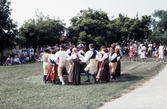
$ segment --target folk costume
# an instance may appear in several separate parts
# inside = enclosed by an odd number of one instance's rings
[[[116,79],[115,76],[115,70],[117,66],[117,53],[114,52],[116,51],[112,52],[110,56],[112,57],[108,60],[110,60],[109,65],[110,71],[110,75],[113,77],[110,79]]]
[[[80,55],[85,56],[85,52],[83,51],[84,47],[84,44],[83,46],[82,44],[77,47],[80,49],[78,53]],[[81,73],[85,73],[85,70],[84,70],[87,65],[86,62],[82,62],[80,65]]]
[[[96,79],[96,75],[98,62],[96,59],[96,56],[98,52],[93,48],[93,44],[89,44],[89,48],[90,50],[86,52],[85,57],[85,61],[86,63],[89,59],[89,62],[87,66],[86,66],[84,70],[85,70],[86,74],[86,81],[84,82],[90,82],[89,76],[89,72],[91,74],[94,80],[94,83],[97,83]]]
[[[63,85],[66,83],[64,82],[62,72],[63,70],[66,66],[66,64],[68,56],[67,52],[65,51],[65,47],[62,45],[60,45],[60,51],[58,51],[55,55],[55,61],[57,62],[58,60],[58,74],[60,81],[62,84]]]
[[[45,84],[46,82],[46,77],[48,70],[48,61],[49,53],[49,49],[46,49],[44,54],[42,55],[43,65],[43,80]]]
[[[81,65],[80,67],[81,61],[82,59],[83,61],[83,56],[78,54],[77,51],[77,49],[75,48],[73,48],[73,51],[71,56],[67,58],[67,60],[72,61],[71,72],[68,77],[68,82],[75,85],[80,85],[81,83],[81,76],[80,78],[81,71],[81,67],[80,69]]]
[[[98,80],[99,82],[99,80],[107,82],[109,82],[110,77],[109,64],[109,54],[108,53],[104,53],[104,56],[103,57],[99,59],[100,58],[96,58],[98,59],[98,61],[102,62],[100,66],[100,68],[98,72],[96,77]]]
[[[55,82],[57,75],[57,65],[55,61],[54,62],[55,55],[53,54],[49,54],[48,61],[48,72],[46,78],[47,81],[51,81],[52,83],[56,83]]]

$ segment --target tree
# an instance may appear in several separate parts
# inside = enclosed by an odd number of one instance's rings
[[[19,30],[20,34],[20,38],[24,39],[25,40],[23,44],[28,46],[29,45],[33,45],[31,46],[36,47],[38,45],[48,45],[52,46],[56,44],[56,43],[58,44],[60,43],[60,39],[63,34],[64,34],[65,30],[64,23],[62,23],[62,21],[54,19],[50,19],[49,16],[43,16],[42,14],[38,16],[37,15],[37,19],[30,19],[21,26]]]
[[[151,16],[146,16],[148,15],[142,16],[141,20],[137,18],[130,18],[125,16],[121,14],[119,14],[119,17],[113,20],[112,23],[115,25],[116,29],[116,34],[117,40],[118,42],[124,40],[138,40],[142,41],[146,39],[147,39],[151,32],[150,26],[151,20]]]
[[[161,10],[155,10],[153,14],[153,17],[155,18],[152,19],[153,31],[151,35],[149,36],[148,40],[151,41],[158,43],[161,43],[166,44],[167,40],[166,42],[167,34],[167,11]]]
[[[81,43],[88,45],[90,43],[94,43],[97,47],[101,47],[99,46],[103,45],[107,46],[113,43],[109,41],[113,40],[112,35],[112,31],[110,27],[112,27],[112,25],[110,25],[110,19],[108,17],[106,12],[95,10],[89,8],[88,10],[83,10],[81,14],[81,15],[76,16],[72,18],[71,19],[71,25],[68,29],[68,38],[71,42],[72,43],[76,44]]]
[[[10,18],[11,12],[11,10],[9,6],[10,4],[11,3],[6,0],[1,0],[0,5],[0,51],[2,51],[4,49],[9,47],[10,48],[15,45],[16,45],[16,41],[18,33],[17,28],[17,24],[13,22],[14,21]]]

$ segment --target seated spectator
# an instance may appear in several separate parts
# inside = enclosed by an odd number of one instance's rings
[[[21,63],[27,63],[26,58],[22,53],[22,55],[20,59]]]
[[[8,57],[4,63],[3,65],[11,65],[10,58],[11,60],[11,56],[8,56]]]
[[[27,63],[30,59],[30,58],[27,54],[26,59]]]
[[[21,64],[20,60],[16,54],[13,60],[13,64]]]
[[[30,58],[31,60],[33,56],[34,58],[34,51],[32,49],[29,54]]]

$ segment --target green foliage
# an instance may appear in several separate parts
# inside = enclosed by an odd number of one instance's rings
[[[75,44],[82,43],[86,44],[87,46],[89,43],[93,43],[98,47],[100,47],[102,45],[109,45],[108,41],[107,41],[110,37],[112,32],[108,25],[110,24],[110,21],[107,15],[108,14],[102,11],[99,11],[88,8],[90,9],[82,11],[82,15],[76,16],[71,19],[71,25],[68,29],[68,37],[71,41],[71,42]]]
[[[20,34],[20,36],[24,37],[25,41],[26,39],[25,43],[23,43],[21,44],[27,45],[31,45],[35,47],[38,45],[55,45],[57,43],[61,43],[60,37],[64,34],[65,30],[64,23],[61,22],[63,21],[52,19],[51,20],[48,16],[46,17],[41,15],[36,18],[38,19],[30,19],[22,25],[20,29],[19,28]]]
[[[148,40],[151,41],[153,41],[157,43],[161,43],[166,44],[167,40],[166,42],[167,38],[167,35],[166,37],[167,33],[167,11],[161,10],[155,10],[153,14],[154,19],[152,21],[153,29],[153,33],[150,35]],[[156,20],[157,19],[159,20]]]
[[[15,24],[11,18],[10,19],[11,10],[9,6],[10,6],[10,2],[9,2],[6,0],[1,0],[0,5],[0,50],[1,52],[4,48],[8,48],[8,47],[10,48],[15,45],[16,45],[16,41],[17,37],[16,37],[18,33],[17,28],[16,22]]]

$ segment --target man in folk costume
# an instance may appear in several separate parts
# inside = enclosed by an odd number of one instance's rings
[[[43,65],[43,74],[44,72],[43,79],[44,83],[46,83],[46,77],[48,70],[48,59],[50,51],[49,49],[46,49],[44,54],[42,55]]]
[[[65,47],[62,45],[60,45],[60,51],[58,51],[55,55],[55,61],[57,62],[58,60],[58,74],[60,81],[62,84],[63,85],[66,83],[64,82],[62,72],[63,70],[66,66],[66,64],[68,56],[67,52],[65,51]]]
[[[94,83],[97,83],[96,78],[96,74],[95,74],[97,69],[98,61],[96,59],[96,55],[99,53],[94,49],[94,45],[91,43],[90,45],[89,43],[89,48],[90,50],[86,52],[85,57],[85,62],[87,62],[89,60],[90,61],[88,65],[86,66],[84,70],[85,70],[87,79],[86,80],[85,82],[90,82],[89,76],[89,72],[91,74],[94,80]]]

